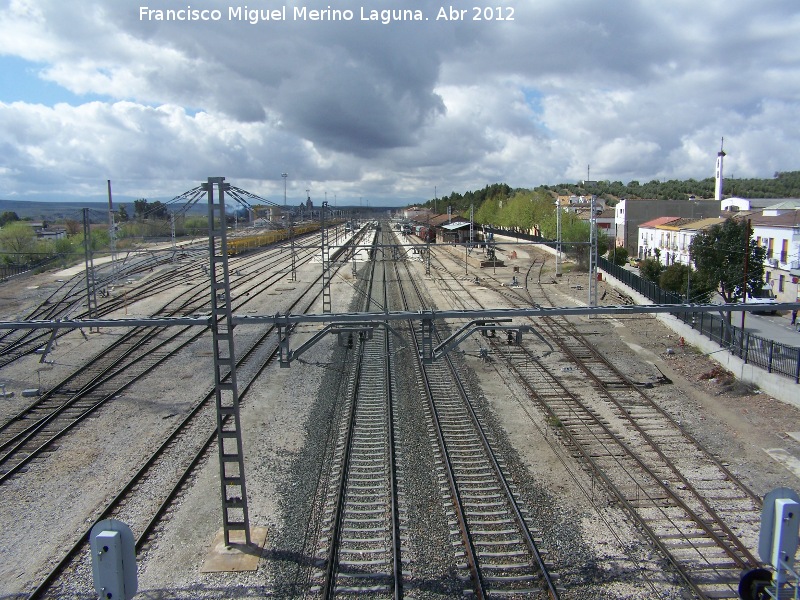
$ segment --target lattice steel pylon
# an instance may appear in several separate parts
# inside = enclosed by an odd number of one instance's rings
[[[214,363],[217,427],[224,537],[226,546],[231,546],[230,535],[232,531],[244,531],[246,545],[251,543],[245,479],[238,390],[237,386],[227,246],[225,208],[225,192],[231,185],[224,183],[224,177],[210,177],[203,187],[208,195],[210,268],[211,290],[211,325],[214,350]],[[218,199],[215,203],[214,188],[218,188]]]
[[[87,295],[87,315],[89,319],[95,318],[99,316],[96,292],[96,283],[93,260],[93,255],[91,245],[91,235],[89,215],[89,208],[83,208],[83,225],[85,258],[85,271]],[[92,329],[90,326],[90,333]]]
[[[322,268],[322,295],[323,307],[322,312],[326,314],[332,312],[332,307],[330,281],[330,251],[328,235],[325,220],[325,212],[328,206],[327,201],[323,201],[320,213],[321,225],[321,246]]]
[[[596,212],[596,196],[592,195],[591,201],[590,232],[589,261],[589,277],[588,306],[597,306],[597,279],[598,267],[597,263],[598,247],[597,215]]]

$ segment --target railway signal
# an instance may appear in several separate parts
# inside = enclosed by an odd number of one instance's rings
[[[774,572],[762,567],[747,570],[741,577],[738,592],[742,600],[765,600],[769,598],[790,597],[785,595],[786,588],[795,588],[793,597],[797,599],[798,585],[800,578],[793,568],[800,532],[800,496],[793,489],[782,487],[773,490],[765,496],[762,509],[758,551],[762,560],[773,567]]]
[[[137,591],[138,585],[134,535],[128,525],[115,519],[105,519],[95,524],[90,533],[90,542],[93,577],[95,590],[100,599],[127,600],[133,598]]]

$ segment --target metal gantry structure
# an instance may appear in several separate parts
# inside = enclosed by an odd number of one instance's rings
[[[562,255],[562,231],[561,227],[562,209],[558,198],[556,201],[556,222],[557,230],[556,237],[557,235],[556,244],[556,254],[555,277],[561,277],[562,275],[561,265]]]
[[[597,266],[598,250],[598,237],[596,207],[596,196],[592,195],[590,207],[590,227],[589,264],[588,306],[597,306],[597,282],[598,270]]]
[[[116,281],[117,260],[116,247],[116,228],[113,209],[112,192],[110,178],[107,182],[108,202],[109,208],[108,212],[109,224],[109,234],[111,258],[112,274],[111,284],[113,285]]]

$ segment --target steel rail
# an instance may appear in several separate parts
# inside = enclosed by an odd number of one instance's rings
[[[563,386],[559,380],[538,358],[533,356],[527,348],[521,348],[528,360],[548,375],[553,383],[561,388],[562,394],[571,398],[583,409],[584,420],[590,419],[605,432],[606,436],[621,446],[645,471],[660,491],[670,497],[675,506],[682,508],[706,535],[742,569],[749,568],[759,563],[706,500],[682,474],[651,437],[629,414],[614,395],[607,390],[605,383],[567,344],[564,333],[574,338],[584,347],[590,350],[593,357],[611,372],[619,375],[621,381],[647,402],[648,407],[654,406],[653,402],[589,343],[570,322],[571,330],[554,318],[547,317],[541,320],[553,329],[549,337],[589,376],[597,383],[597,390],[616,406],[623,417],[642,437],[648,445],[664,462],[675,476],[693,496],[713,522],[697,513],[659,476],[622,440],[576,397]],[[670,561],[690,588],[702,598],[708,597],[702,587],[710,584],[697,583],[685,567],[661,541],[654,531],[619,490],[580,441],[573,437],[569,428],[565,427],[561,429],[570,438],[570,442],[582,455],[584,459],[605,482]],[[532,397],[536,398],[552,418],[559,418],[548,402],[511,361],[507,359],[507,365]],[[722,466],[721,471],[739,484],[737,486],[751,501],[755,495],[726,469]],[[716,465],[718,461],[695,440],[683,433],[687,439]],[[683,430],[658,406],[658,412],[663,415],[679,430]],[[513,294],[512,290],[499,292],[507,297]],[[531,303],[535,303],[528,289],[526,279],[526,289]],[[722,530],[722,535],[716,531],[715,526]],[[754,501],[755,506],[760,506],[760,501]],[[701,554],[692,542],[693,547]]]
[[[339,593],[358,593],[376,589],[380,580],[390,576],[393,597],[397,600],[403,597],[400,523],[396,471],[393,402],[392,388],[389,376],[391,370],[388,335],[383,329],[373,333],[372,339],[355,339],[354,361],[350,375],[347,425],[345,429],[344,450],[339,462],[334,514],[322,589],[323,598],[332,598]],[[360,490],[358,484],[351,490],[351,474],[356,471],[360,478],[374,468],[363,462],[363,453],[381,426],[374,411],[379,407],[384,414],[381,418],[387,436],[383,442],[385,467],[381,469],[388,475],[387,496],[384,500],[389,506],[389,524],[390,539],[389,552],[390,572],[372,571],[380,563],[374,562],[380,554],[371,554],[373,564],[366,563],[364,571],[351,571],[360,561],[351,559],[344,562],[349,568],[342,573],[341,552],[351,546],[353,541],[344,542],[345,513],[350,512],[348,519],[352,528],[362,518],[363,504],[371,504],[370,496],[376,496],[377,492]],[[381,267],[381,276],[377,277],[378,261],[372,260],[366,281],[363,302],[366,309],[373,303],[386,307],[388,292],[385,269]],[[379,391],[367,386],[366,376],[372,371],[379,373],[382,386]],[[365,540],[357,547],[361,550],[380,550],[380,542],[373,548],[374,540]],[[380,297],[376,297],[374,290],[380,279]],[[351,461],[360,460],[358,468],[354,470]],[[360,581],[365,578],[374,583],[365,585]],[[357,550],[350,548],[347,554],[358,554]],[[350,583],[340,582],[344,576]],[[366,523],[372,518],[367,514]],[[377,236],[372,242],[377,245]]]
[[[475,429],[479,437],[486,456],[490,462],[495,473],[499,484],[508,502],[509,508],[525,544],[535,560],[544,581],[544,585],[549,597],[553,600],[559,599],[557,586],[553,580],[516,501],[515,497],[508,483],[482,425],[460,375],[450,355],[444,355],[444,360],[458,389],[460,395]],[[413,278],[407,264],[405,264],[406,270],[413,284]],[[436,331],[437,340],[441,343],[441,335]],[[433,406],[431,412],[436,412]]]
[[[2,444],[0,450],[11,449],[0,457],[0,465],[5,463],[31,439],[88,395],[92,393],[101,385],[112,380],[121,373],[128,375],[127,371],[134,365],[146,359],[160,348],[165,347],[188,331],[187,327],[161,341],[157,348],[145,348],[147,344],[167,329],[139,327],[128,332],[108,348],[104,349],[99,357],[74,373],[16,416],[0,426],[0,434],[10,426],[23,420],[33,411],[43,406],[56,394],[63,393],[59,390],[69,385],[82,373],[96,369],[97,360],[105,362],[110,358],[112,363],[82,386],[70,398]],[[131,377],[120,386],[109,392],[76,415],[70,416],[68,424],[51,435],[11,468],[0,474],[0,483],[4,482],[33,460],[55,441],[63,436],[86,417],[116,395],[157,368],[176,353],[201,337],[205,331],[200,331],[182,342],[152,364],[145,366],[144,370]],[[184,311],[194,302],[207,303],[207,289],[202,285],[202,292],[183,301],[177,308],[166,309],[184,294],[192,294],[200,286],[196,286],[169,301],[159,312],[168,310],[174,313]],[[260,288],[263,283],[250,281],[245,286],[245,299],[240,306],[252,301],[256,296],[250,296],[250,291]],[[123,355],[117,355],[113,353],[115,348],[123,348]],[[144,354],[130,358],[137,350],[144,350]],[[276,275],[266,278],[279,280],[283,277]]]
[[[200,273],[203,267],[195,262],[181,268],[179,272],[169,272],[160,274],[138,287],[133,295],[126,293],[106,301],[100,305],[98,317],[108,314],[142,298],[146,298],[160,292],[174,287],[176,277],[189,277]],[[68,295],[57,303],[53,304],[53,298],[58,291],[54,292],[26,317],[27,322],[46,321],[59,323],[68,320],[61,317],[69,314],[84,301],[85,289],[80,287],[83,281],[82,275],[76,275],[74,284]],[[35,335],[29,327],[20,329],[10,329],[0,336],[0,341],[16,333],[21,333],[19,338],[5,345],[0,363],[1,367],[36,351],[52,335],[49,331]],[[281,256],[284,249],[282,242],[268,245],[256,256],[250,255],[241,259],[246,267],[252,264],[264,269],[264,253],[269,258],[275,258],[277,264],[286,259]],[[123,273],[117,273],[116,279],[126,278],[141,272],[150,271],[156,266],[166,263],[169,259],[149,257],[127,268]],[[61,326],[55,328],[55,339],[62,337],[66,333]],[[113,279],[107,275],[105,281],[99,281],[96,285],[100,287]],[[76,318],[89,314],[84,309]],[[160,325],[172,323],[168,321]],[[137,325],[147,325],[145,322]],[[202,251],[207,254],[206,248]]]
[[[462,503],[458,487],[455,478],[454,470],[449,451],[444,439],[441,425],[438,414],[433,405],[431,386],[426,371],[417,359],[417,371],[422,379],[436,434],[438,445],[446,467],[445,471],[456,517],[465,552],[465,557],[472,581],[475,587],[474,592],[477,600],[485,600],[486,596],[480,571],[478,567],[475,547],[466,522],[466,517],[462,509]],[[412,332],[410,336],[417,357],[421,356],[421,348],[413,327],[413,323],[409,323]],[[400,272],[395,265],[402,301],[407,309],[409,303],[400,278]]]
[[[345,507],[345,498],[350,468],[350,463],[353,453],[353,442],[358,410],[358,399],[361,380],[360,374],[364,363],[364,353],[365,345],[360,341],[355,341],[357,348],[354,353],[355,361],[351,375],[352,386],[349,395],[348,402],[349,412],[345,431],[344,450],[341,459],[339,485],[337,486],[332,534],[327,557],[322,594],[325,599],[331,599],[335,596],[336,573]],[[374,260],[367,286],[367,305],[370,299],[374,272]]]
[[[216,395],[212,389],[191,409],[189,414],[181,421],[122,489],[95,518],[95,522],[111,517],[136,489],[167,450],[184,432],[189,423],[197,416],[202,409],[208,407]],[[147,542],[169,508],[180,493],[182,488],[217,437],[217,430],[214,426],[203,443],[171,489],[136,538],[136,551],[140,551]],[[84,552],[88,546],[90,527],[66,553],[28,596],[28,600],[40,600],[80,553]],[[259,380],[260,376],[279,353],[279,347],[277,343],[272,349],[253,377],[243,386],[240,398],[242,402],[246,402],[248,392]],[[271,327],[263,333],[237,361],[237,368],[242,367],[275,330]],[[321,280],[321,274],[307,284],[306,292],[292,304],[291,308],[299,305],[304,295],[311,291]],[[321,295],[321,291],[317,291],[315,295],[307,302],[303,311],[309,310],[317,301]]]

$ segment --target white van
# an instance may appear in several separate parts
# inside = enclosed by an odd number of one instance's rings
[[[747,294],[746,304],[756,304],[764,306],[764,310],[752,311],[759,314],[776,314],[777,310],[771,307],[777,303],[777,300],[770,286],[766,284],[754,295]]]

